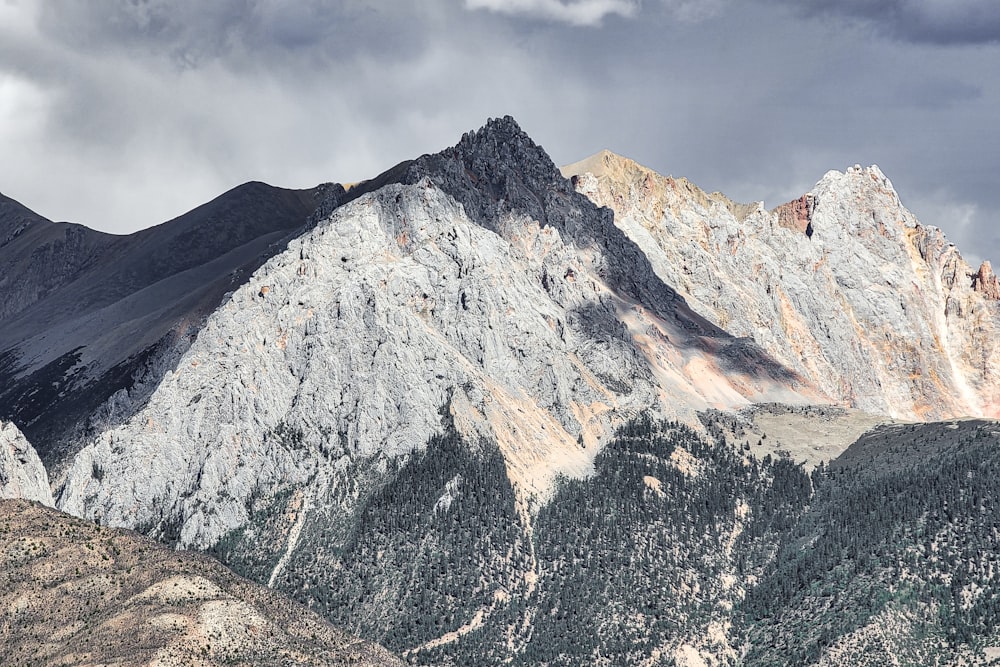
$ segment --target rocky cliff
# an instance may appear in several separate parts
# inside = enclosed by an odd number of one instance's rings
[[[0,421],[0,498],[12,499],[19,498],[37,501],[50,506],[54,505],[47,474],[35,450],[14,424]]]
[[[207,315],[268,258],[281,250],[294,231],[302,228],[321,199],[343,191],[336,186],[300,191],[279,189],[260,183],[247,183],[174,220],[124,237],[105,234],[75,224],[50,222],[0,194],[0,418],[15,422],[34,444],[46,465],[60,467],[86,437],[124,419],[142,404],[163,375],[189,345]]]
[[[971,268],[937,228],[922,225],[902,204],[890,182],[876,166],[828,172],[804,197],[769,211],[758,205],[738,205],[719,193],[707,194],[683,178],[663,177],[627,159],[605,151],[563,170],[580,192],[615,211],[615,222],[644,252],[663,281],[675,287],[695,310],[734,335],[750,337],[773,357],[813,383],[835,402],[905,419],[936,419],[954,416],[1000,416],[1000,306],[996,279],[988,263],[977,271]]]
[[[556,475],[584,476],[602,443],[625,417],[646,409],[694,422],[696,409],[740,406],[760,400],[806,402],[811,389],[749,341],[732,337],[694,313],[654,272],[635,244],[611,224],[611,214],[571,190],[547,156],[508,118],[465,137],[454,149],[401,166],[403,184],[389,184],[345,204],[271,260],[210,317],[195,343],[158,387],[146,407],[123,425],[106,431],[77,456],[61,493],[60,508],[110,524],[137,527],[204,549],[249,520],[255,500],[284,488],[299,490],[303,513],[342,483],[350,463],[404,455],[423,446],[442,427],[441,410],[447,411],[464,437],[497,442],[523,503],[546,497]]]

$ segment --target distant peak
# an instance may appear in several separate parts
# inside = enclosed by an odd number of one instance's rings
[[[565,178],[570,178],[586,173],[590,173],[599,177],[605,175],[610,171],[616,171],[624,167],[628,167],[646,169],[633,160],[606,149],[604,149],[581,160],[562,167],[560,171]]]
[[[543,152],[523,130],[513,117],[508,115],[500,118],[490,118],[480,129],[466,132],[454,149],[460,153],[479,152],[498,153],[505,145],[516,146],[525,146],[530,150]]]
[[[630,184],[640,184],[649,193],[659,192],[659,196],[668,196],[665,192],[670,191],[672,195],[690,199],[706,209],[718,204],[729,210],[740,222],[760,208],[759,203],[745,204],[737,202],[720,192],[707,193],[684,177],[665,176],[629,158],[605,149],[582,160],[562,167],[560,171],[565,178],[570,179],[578,188],[578,177],[588,174],[613,184],[612,188],[622,188]]]
[[[995,301],[1000,300],[1000,281],[994,273],[990,261],[983,261],[977,272],[972,277],[972,286],[975,291],[979,292],[989,299]]]
[[[491,136],[522,137],[527,138],[527,134],[522,129],[515,119],[509,115],[496,118],[489,118],[482,128],[476,131],[467,132],[463,137],[464,140],[467,137],[473,138],[478,137],[482,138]]]
[[[842,172],[835,170],[828,171],[819,182],[817,185],[828,183],[834,183],[847,181],[853,183],[870,181],[880,188],[896,193],[891,182],[876,164],[864,167],[859,164],[855,164]]]
[[[529,135],[525,133],[513,117],[508,115],[501,118],[490,118],[483,127],[478,130],[465,133],[460,141],[451,151],[454,156],[467,163],[485,161],[502,163],[507,168],[521,166],[532,169],[535,177],[557,172],[555,165],[544,149],[533,141]]]

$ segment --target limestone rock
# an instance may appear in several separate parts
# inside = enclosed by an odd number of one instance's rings
[[[831,171],[804,197],[769,212],[762,204],[739,205],[718,194],[706,194],[683,179],[661,176],[627,159],[606,152],[564,169],[581,193],[615,210],[615,223],[644,250],[661,279],[676,288],[693,309],[734,335],[750,337],[773,357],[819,387],[833,402],[902,419],[937,419],[962,415],[1000,417],[1000,309],[990,295],[996,283],[988,266],[975,274],[938,228],[922,225],[901,203],[889,180],[875,167]]]
[[[987,298],[993,300],[1000,300],[1000,281],[993,272],[990,261],[984,261],[978,270],[973,276],[973,280],[972,285],[974,290],[982,294]]]
[[[209,318],[196,341],[135,417],[99,436],[76,457],[60,497],[61,509],[107,523],[137,528],[202,549],[247,522],[254,499],[288,487],[305,489],[306,504],[331,502],[326,494],[353,482],[342,477],[347,462],[404,456],[441,429],[444,407],[464,435],[498,442],[509,474],[525,503],[545,498],[556,475],[584,476],[613,427],[645,408],[694,423],[697,409],[740,407],[756,401],[809,402],[812,389],[747,340],[735,338],[700,317],[656,275],[637,247],[612,225],[610,215],[570,189],[542,150],[501,120],[438,156],[426,156],[402,170],[406,179],[421,174],[414,184],[387,184],[341,206],[272,259]]]
[[[15,422],[31,440],[43,461],[53,470],[64,464],[86,437],[119,421],[140,406],[195,336],[205,317],[305,224],[321,196],[334,197],[343,190],[335,185],[300,191],[275,188],[262,183],[246,183],[167,223],[122,236],[98,232],[76,224],[50,222],[0,194],[0,418]]]
[[[35,450],[14,424],[0,421],[0,498],[12,499],[19,498],[37,501],[50,506],[54,505],[47,474]]]

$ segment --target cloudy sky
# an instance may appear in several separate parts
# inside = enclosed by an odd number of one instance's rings
[[[120,234],[167,220],[248,179],[293,187],[368,178],[401,160],[449,146],[490,117],[511,114],[561,165],[606,148],[739,200],[776,205],[804,193],[828,170],[877,163],[890,178],[907,206],[926,223],[941,226],[971,259],[1000,259],[1000,17],[993,0],[606,0],[94,0],[87,2],[0,0],[0,191],[52,219],[75,221]]]

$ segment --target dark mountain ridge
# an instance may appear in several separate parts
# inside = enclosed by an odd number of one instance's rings
[[[71,443],[85,429],[87,420],[116,392],[128,391],[144,381],[152,385],[196,334],[203,319],[218,306],[226,294],[239,285],[301,229],[330,186],[291,191],[251,181],[173,220],[126,236],[107,235],[76,224],[53,223],[8,198],[0,199],[0,286],[0,417],[17,423],[50,467],[72,454]]]

